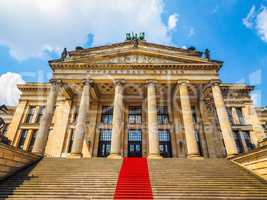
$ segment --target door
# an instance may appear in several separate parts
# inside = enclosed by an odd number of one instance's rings
[[[171,141],[170,134],[168,130],[159,130],[159,141],[160,155],[163,157],[172,157],[171,145]]]
[[[100,132],[99,144],[98,149],[98,157],[106,157],[110,154],[111,144],[111,129],[101,129]]]
[[[141,130],[129,130],[128,135],[128,157],[142,157],[142,137]]]

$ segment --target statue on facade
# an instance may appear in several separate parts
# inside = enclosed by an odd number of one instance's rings
[[[0,142],[2,142],[6,144],[9,144],[9,142],[7,138],[3,135],[3,133],[6,128],[6,124],[3,118],[0,117]],[[3,113],[7,113],[8,111],[8,107],[7,109],[6,105],[1,105],[0,107],[0,111],[5,112]]]
[[[145,34],[146,33],[142,32],[138,34],[136,33],[131,32],[133,33],[126,33],[126,41],[133,41],[134,45],[134,47],[138,47],[139,43],[139,41],[141,41],[145,40]]]
[[[210,53],[209,49],[205,49],[204,55],[206,59],[210,60]]]
[[[68,55],[67,49],[65,47],[63,51],[61,54],[61,59],[65,59]]]

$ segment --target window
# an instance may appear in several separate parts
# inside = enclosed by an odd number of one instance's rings
[[[109,106],[104,106],[103,105],[102,110],[101,122],[105,124],[112,124],[113,112],[113,107]]]
[[[33,115],[34,115],[35,107],[34,106],[30,106],[25,120],[25,123],[32,123]]]
[[[32,151],[36,137],[37,133],[38,130],[36,128],[34,131],[33,129],[32,135],[29,146],[29,151],[32,152]]]
[[[128,131],[128,141],[142,141],[142,137],[141,130],[134,130],[132,129]]]
[[[159,143],[160,155],[164,157],[172,157],[171,144],[171,139],[170,134],[168,130],[159,130]]]
[[[141,106],[131,106],[130,105],[129,110],[128,120],[130,124],[141,124],[141,120],[142,112]]]
[[[197,123],[197,117],[196,108],[194,105],[192,108],[192,113],[193,123]]]
[[[21,132],[18,144],[18,147],[19,149],[23,149],[24,145],[28,132],[28,130],[27,129],[23,129]]]
[[[243,153],[244,151],[243,145],[242,144],[242,140],[240,135],[238,131],[234,131],[234,137],[238,152],[239,153]]]
[[[70,132],[69,142],[67,152],[70,153],[71,153],[72,145],[73,147],[74,135],[74,129],[71,129]]]
[[[251,142],[250,133],[248,131],[244,131],[242,132],[246,145],[248,150],[250,150],[254,149],[254,146]]]
[[[240,124],[243,125],[245,124],[245,121],[242,114],[242,110],[241,107],[237,107],[239,108],[236,108],[236,111],[239,121]]]
[[[167,106],[162,106],[158,108],[157,117],[159,125],[160,124],[165,124],[169,123],[168,108]]]
[[[231,124],[235,124],[233,122],[232,109],[232,107],[228,107],[226,108],[228,115],[229,119]]]
[[[40,106],[40,108],[37,118],[37,123],[40,123],[40,121],[43,115],[45,110],[45,106]]]
[[[79,111],[79,107],[75,107],[75,110],[73,116],[73,122],[74,124],[77,120]]]
[[[100,132],[99,143],[98,152],[98,156],[101,157],[106,157],[110,154],[111,144],[111,136],[112,134],[111,129],[101,129]]]

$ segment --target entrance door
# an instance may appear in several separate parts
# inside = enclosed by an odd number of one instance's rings
[[[160,155],[163,157],[172,157],[171,145],[171,141],[170,134],[168,130],[159,130],[159,141]]]
[[[129,130],[128,135],[128,157],[142,157],[142,137],[141,130]]]
[[[100,132],[99,142],[98,151],[98,157],[106,157],[110,154],[111,144],[111,129],[101,129]]]

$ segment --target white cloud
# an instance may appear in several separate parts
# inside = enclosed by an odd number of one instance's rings
[[[261,11],[258,15],[256,21],[256,29],[259,35],[264,42],[267,42],[267,8],[265,7],[264,6],[261,10]]]
[[[168,26],[164,24],[161,17],[164,5],[163,0],[108,0],[110,1],[102,0],[46,0],[45,2],[42,0],[0,0],[0,44],[10,47],[10,54],[17,59],[22,60],[32,57],[43,57],[43,51],[61,51],[65,47],[72,50],[76,46],[82,45],[86,43],[89,32],[94,35],[93,45],[99,45],[114,42],[119,42],[124,40],[124,34],[127,32],[145,32],[147,41],[170,44],[170,37],[168,33]],[[177,17],[173,16],[171,25],[176,24]]]
[[[243,23],[247,28],[252,29],[253,27],[253,23],[255,22],[253,22],[256,16],[256,9],[255,5],[253,5],[250,10],[246,17],[242,19]]]
[[[178,14],[174,13],[175,14],[170,15],[168,19],[168,30],[173,30],[176,26],[179,18],[177,17],[179,17]]]
[[[243,24],[248,28],[253,30],[257,32],[257,33],[264,42],[267,42],[267,8],[263,6],[259,9],[257,11],[255,5],[253,5],[250,10],[246,18],[243,19]]]
[[[4,104],[9,105],[15,105],[18,103],[19,95],[20,97],[20,92],[17,87],[17,84],[21,84],[25,83],[20,74],[8,72],[7,73],[0,75],[0,105]]]
[[[186,36],[191,37],[195,34],[195,29],[192,27],[190,27],[188,33],[189,34]]]

